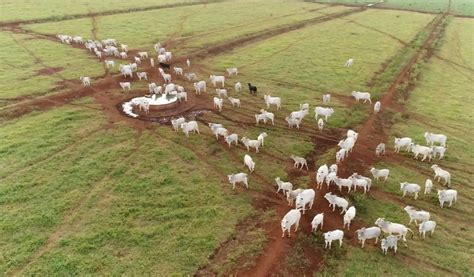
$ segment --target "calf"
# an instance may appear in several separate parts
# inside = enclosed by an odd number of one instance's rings
[[[181,118],[173,119],[172,118],[171,123],[175,132],[177,132],[182,124],[185,123],[185,118],[183,117],[179,117]]]
[[[365,100],[362,102],[365,103],[368,101],[371,105],[372,104],[371,100],[371,96],[370,93],[366,92],[353,91],[352,94],[352,95],[358,103],[360,99],[361,100]]]
[[[223,104],[223,99],[215,97],[213,98],[214,108],[218,109],[221,113],[222,110]]]
[[[288,206],[292,206],[294,201],[301,192],[303,192],[303,189],[299,188],[301,189],[298,189],[287,192],[286,197],[287,197],[288,205]]]
[[[235,133],[225,137],[225,141],[226,141],[230,149],[231,144],[234,143],[235,143],[236,147],[238,144],[238,135]]]
[[[228,74],[228,76],[237,75],[238,75],[238,68],[227,68],[226,70]]]
[[[370,171],[372,174],[375,180],[377,181],[381,178],[383,178],[385,182],[387,180],[390,172],[389,169],[381,169],[371,168]]]
[[[257,93],[257,87],[252,85],[251,83],[248,83],[249,91],[250,94],[256,95]]]
[[[350,225],[351,221],[355,218],[356,212],[356,210],[354,206],[351,206],[346,212],[343,217],[343,227],[344,229],[347,224],[348,230],[350,229]]]
[[[232,107],[239,107],[239,108],[241,107],[241,103],[240,99],[237,99],[232,97],[228,97],[229,102],[231,103]]]
[[[179,75],[183,75],[183,69],[179,67],[173,67],[173,69],[175,73],[175,74]]]
[[[315,119],[318,120],[318,116],[320,115],[325,117],[325,121],[327,122],[329,117],[333,115],[334,111],[332,108],[329,108],[317,107],[314,109],[315,115]]]

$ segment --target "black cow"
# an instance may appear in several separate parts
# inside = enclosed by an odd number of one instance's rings
[[[249,90],[250,94],[256,95],[257,93],[257,87],[252,85],[251,83],[248,83]]]
[[[160,67],[167,69],[170,69],[170,64],[168,64],[160,62],[160,64],[159,62]]]

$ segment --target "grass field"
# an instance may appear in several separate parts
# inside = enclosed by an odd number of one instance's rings
[[[417,11],[437,13],[441,13],[447,11],[449,7],[449,0],[434,0],[430,1],[416,0],[388,0],[382,1],[360,0],[320,0],[314,1],[319,3],[338,4],[336,3],[355,5],[366,5],[372,3],[377,3],[377,6],[387,8],[391,8],[412,10]],[[464,16],[474,16],[474,8],[471,1],[467,0],[451,0],[451,12],[454,14]]]
[[[30,20],[45,19],[45,18],[53,20],[58,19],[65,19],[73,17],[76,15],[116,10],[126,11],[130,9],[153,7],[161,6],[169,4],[198,2],[199,1],[185,0],[181,1],[163,0],[145,0],[138,3],[134,3],[122,0],[118,1],[114,1],[108,0],[92,3],[86,0],[72,1],[71,0],[65,1],[56,0],[40,1],[35,1],[34,5],[32,5],[31,1],[25,0],[16,1],[14,0],[7,0],[0,3],[1,17],[1,21],[5,22],[21,20]]]
[[[394,10],[374,10],[370,9],[240,45],[234,49],[192,61],[200,78],[216,72],[223,73],[226,67],[238,66],[240,75],[227,78],[228,89],[236,81],[256,83],[260,89],[258,98],[241,93],[242,108],[231,108],[226,101],[222,113],[207,112],[199,117],[200,135],[185,136],[157,123],[125,120],[114,107],[107,109],[100,97],[115,99],[121,92],[115,87],[67,103],[0,122],[0,275],[193,275],[204,267],[219,275],[225,275],[251,268],[266,245],[281,239],[279,229],[276,236],[268,234],[268,226],[280,220],[274,201],[286,206],[285,200],[274,196],[274,178],[278,176],[302,188],[312,185],[309,174],[295,171],[289,159],[290,154],[311,157],[310,164],[333,163],[338,139],[349,128],[358,128],[372,111],[369,105],[353,105],[352,90],[371,91],[374,100],[379,99],[428,36],[427,27],[436,15]],[[380,216],[407,225],[408,217],[402,208],[408,204],[429,211],[439,225],[432,239],[409,238],[408,247],[400,246],[398,254],[383,256],[379,248],[367,243],[364,250],[349,242],[330,251],[322,250],[324,242],[319,232],[315,236],[301,231],[294,240],[289,241],[277,273],[288,276],[315,262],[305,256],[308,246],[321,252],[323,265],[316,274],[323,276],[358,276],[362,275],[419,276],[472,275],[471,261],[474,238],[470,226],[473,204],[471,179],[474,162],[473,141],[468,131],[473,122],[470,102],[474,63],[473,20],[452,17],[437,46],[435,55],[417,68],[421,73],[408,99],[399,99],[405,110],[395,115],[387,146],[391,147],[394,136],[409,136],[422,143],[424,130],[448,135],[447,157],[438,163],[453,174],[453,187],[459,191],[459,201],[451,208],[440,209],[435,194],[418,199],[401,198],[398,182],[409,181],[423,185],[426,178],[432,178],[430,164],[415,161],[407,154],[400,154],[377,165],[391,168],[389,182],[375,184],[376,189],[365,197],[360,193],[349,195],[350,202],[357,207],[357,219],[369,226]],[[202,5],[177,7],[19,26],[26,29],[47,34],[67,33],[91,37],[94,24],[99,38],[113,37],[133,48],[151,51],[154,41],[168,42],[171,50],[177,56],[267,30],[353,9],[349,7],[290,1],[232,1]],[[0,32],[1,56],[4,63],[0,96],[4,103],[80,88],[78,79],[82,74],[105,79],[103,65],[88,52],[44,39],[31,39],[35,35],[14,34],[6,29]],[[269,133],[261,153],[250,153],[256,163],[256,172],[249,176],[250,189],[237,188],[234,192],[226,179],[228,174],[248,170],[241,164],[246,151],[243,146],[228,148],[221,138],[217,143],[205,122],[221,122],[232,133],[254,138],[261,132]],[[82,2],[69,2],[60,8],[45,11],[55,0],[38,4],[37,10],[27,10],[28,1],[1,3],[2,21],[60,17],[111,10],[108,0],[91,8]],[[283,98],[283,110],[269,109],[276,114],[276,125],[255,125],[254,114],[264,107],[263,97],[266,93]],[[336,111],[322,133],[317,128],[312,109],[322,104],[321,95],[330,92],[333,96],[330,105]],[[299,130],[290,130],[282,119],[304,102],[310,103],[312,111]],[[129,9],[172,3],[164,0],[136,3],[115,2],[114,9]],[[419,1],[399,1],[396,7],[422,8]],[[39,70],[63,68],[51,75],[38,74]],[[439,1],[423,8],[434,11],[445,2]],[[356,59],[353,68],[342,67],[347,58]],[[134,82],[133,88],[145,90],[146,82]],[[451,7],[463,4],[454,0]]]
[[[76,49],[47,40],[32,40],[31,36],[25,35],[13,34],[6,32],[0,32],[0,55],[5,66],[0,69],[0,79],[1,83],[0,88],[0,104],[8,104],[8,101],[20,97],[35,97],[53,92],[64,90],[64,85],[59,83],[70,79],[79,82],[79,76],[98,76],[104,74],[104,70],[103,65],[94,58],[84,51],[80,49]]]

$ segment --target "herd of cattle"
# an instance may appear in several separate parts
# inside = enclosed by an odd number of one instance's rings
[[[365,194],[371,189],[372,182],[371,178],[354,173],[346,178],[338,177],[338,165],[351,153],[358,138],[358,133],[352,130],[348,130],[345,138],[338,143],[340,148],[335,157],[336,164],[319,166],[316,172],[316,189],[321,189],[324,183],[329,190],[331,185],[336,185],[340,193],[345,187],[349,193],[361,188]],[[276,177],[277,193],[282,192],[286,197],[289,206],[295,206],[281,220],[282,238],[287,233],[289,238],[291,227],[295,225],[294,232],[298,230],[301,214],[313,208],[316,192],[313,188],[305,189],[295,188],[291,182],[283,181],[280,177]],[[159,63],[158,71],[164,81],[163,87],[150,82],[149,87],[150,96],[141,98],[127,107],[127,115],[136,106],[148,113],[149,107],[146,97],[155,98],[162,93],[177,97],[179,101],[187,101],[187,93],[183,86],[171,83],[172,76],[163,69],[171,69],[168,63],[173,55],[158,43],[154,45]],[[406,242],[406,234],[413,231],[405,225],[388,221],[379,217],[375,222],[375,226],[355,230],[359,241],[364,248],[365,240],[375,239],[376,245],[383,232],[387,236],[381,239],[381,248],[384,254],[392,247],[396,254],[399,238]],[[447,137],[445,135],[425,132],[426,146],[415,144],[412,138],[395,138],[394,143],[395,154],[405,150],[413,153],[415,160],[420,156],[422,161],[445,157]],[[128,57],[128,46],[121,43],[120,52],[114,39],[98,41],[89,40],[85,41],[80,37],[57,35],[61,42],[68,44],[75,43],[83,44],[88,50],[93,52],[100,58],[104,55],[124,59]],[[215,109],[222,111],[224,101],[222,97],[227,97],[232,107],[241,107],[240,99],[229,96],[229,91],[225,90],[226,75],[210,75],[209,81],[215,89],[215,95],[213,102]],[[343,198],[328,191],[324,196],[332,210],[340,208],[343,215],[343,229],[350,229],[351,221],[356,217],[356,208]],[[419,232],[424,238],[427,231],[433,234],[437,222],[430,220],[430,213],[407,205],[404,209],[408,215],[411,223],[419,224]],[[269,111],[273,107],[280,111],[283,102],[281,98],[265,94],[262,99],[266,109],[262,109],[255,116],[256,123],[275,124],[275,114]],[[147,72],[136,72],[143,60],[149,58],[151,66],[155,66],[154,59],[149,57],[147,52],[138,52],[132,63],[119,65],[119,69],[124,78],[132,77],[134,71],[140,80],[148,80]],[[218,141],[221,136],[229,146],[239,144],[239,135],[231,132],[220,123],[208,123],[209,128]],[[181,129],[187,138],[191,132],[200,134],[198,121],[188,121],[183,117],[171,119],[172,128],[177,132]],[[285,119],[289,128],[299,128],[303,120],[309,113],[309,103],[301,103],[297,111],[291,112]],[[207,92],[206,80],[198,81],[196,73],[186,72],[181,67],[173,67],[174,74],[185,76],[188,81],[193,82],[196,95]],[[335,113],[332,107],[314,107],[314,114],[319,130],[323,130],[325,122]],[[258,154],[268,135],[263,131],[255,140],[243,136],[240,140],[249,153],[251,147]],[[452,189],[437,190],[439,202],[441,209],[447,201],[450,207],[457,199],[457,191]],[[436,164],[431,166],[434,173],[434,180],[449,186],[451,179],[450,173]],[[331,248],[332,241],[337,240],[341,247],[344,235],[344,230],[333,230],[323,234],[325,241],[325,248]],[[403,181],[399,186],[403,197],[411,193],[416,201],[421,190],[420,185]],[[243,183],[248,190],[249,184],[249,174],[241,171],[227,176],[233,190],[237,183]],[[390,173],[389,169],[370,168],[374,181],[387,181]],[[353,91],[352,95],[357,102],[361,101],[372,104],[370,92]],[[290,155],[295,167],[300,170],[309,169],[306,158]],[[314,216],[311,224],[313,232],[323,227],[325,214],[321,213]],[[244,163],[250,173],[254,172],[256,164],[248,153],[244,155]],[[425,183],[424,194],[430,194],[433,188],[433,180],[427,179]],[[380,156],[385,155],[385,143],[380,143],[375,150],[375,155]],[[226,68],[227,76],[238,75],[238,68]],[[131,90],[131,82],[120,82],[120,87],[124,90]],[[91,86],[91,77],[80,77],[84,86]],[[239,81],[233,84],[234,92],[240,92],[243,86]],[[248,82],[249,93],[256,95],[257,87]],[[331,94],[326,94],[321,98],[324,104],[330,104]],[[377,101],[373,107],[374,113],[381,111],[381,102]],[[105,59],[106,68],[115,67],[114,61]],[[355,59],[350,59],[345,62],[345,67],[351,67]],[[191,64],[188,58],[186,62],[188,69]]]

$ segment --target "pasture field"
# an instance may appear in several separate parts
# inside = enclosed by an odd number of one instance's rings
[[[338,12],[349,9],[344,7],[330,7],[323,5],[301,2],[283,2],[273,0],[263,2],[235,1],[224,3],[211,4],[197,7],[191,6],[160,10],[155,10],[125,14],[95,17],[94,19],[99,26],[96,31],[98,37],[113,37],[120,41],[126,42],[129,48],[153,51],[153,44],[159,41],[176,47],[179,54],[183,54],[213,44],[273,27],[290,24],[311,18],[320,17],[328,13]],[[93,21],[89,18],[65,21],[60,24],[50,22],[41,24],[27,25],[28,29],[38,32],[52,34],[63,33],[74,33],[90,38]],[[168,22],[176,22],[171,26]]]
[[[0,275],[117,275],[204,276],[238,274],[243,276],[292,275],[350,276],[371,275],[409,276],[472,275],[471,261],[474,237],[472,231],[472,168],[474,164],[473,140],[467,131],[473,123],[470,101],[474,66],[473,19],[397,10],[371,9],[295,1],[230,1],[156,9],[156,6],[197,1],[142,1],[139,5],[105,0],[92,8],[81,0],[47,12],[39,12],[57,2],[52,0],[40,4],[37,11],[19,12],[28,2],[1,3],[10,14],[0,21],[46,19],[44,23],[12,25],[0,32],[1,55],[6,66],[3,70],[0,97],[6,105],[13,101],[26,110],[17,117],[1,118],[0,126]],[[239,75],[226,78],[226,86],[231,96],[241,98],[242,108],[232,108],[226,98],[222,113],[212,109],[213,86],[209,85],[206,95],[194,96],[192,83],[173,74],[173,81],[183,85],[190,95],[190,103],[180,103],[176,111],[200,110],[200,115],[184,115],[199,122],[200,133],[186,137],[165,124],[126,117],[120,110],[122,101],[147,93],[147,83],[133,78],[132,92],[123,93],[118,86],[117,68],[107,73],[101,62],[86,50],[61,44],[49,36],[61,33],[101,39],[112,37],[138,51],[152,51],[154,42],[161,41],[178,58],[210,47],[223,46],[221,50],[191,59],[191,70],[207,81],[210,74],[223,73],[227,67],[239,67]],[[310,221],[316,213],[325,212],[325,231],[342,228],[342,216],[328,209],[323,194],[335,188],[317,190],[316,205],[302,217],[299,231],[290,239],[281,239],[280,219],[289,209],[285,197],[276,194],[275,177],[292,182],[295,187],[315,188],[315,170],[323,163],[333,164],[338,142],[349,128],[363,132],[371,121],[383,134],[370,134],[359,143],[384,139],[388,148],[387,156],[375,161],[377,167],[389,167],[392,174],[386,183],[377,182],[370,193],[342,193],[357,210],[356,219],[346,233],[342,249],[334,242],[332,250],[325,250],[321,231],[310,232]],[[392,150],[394,136],[408,136],[424,144],[424,131],[447,134],[448,140],[447,157],[437,163],[453,175],[452,187],[460,192],[458,202],[451,208],[440,209],[434,192],[415,201],[412,197],[401,198],[399,183],[406,181],[424,185],[425,178],[432,178],[431,163],[416,161],[407,153],[395,154]],[[406,204],[429,211],[438,225],[435,236],[420,240],[415,224],[409,227],[416,233],[405,246],[400,243],[398,254],[381,255],[380,246],[367,241],[364,250],[359,247],[354,231],[363,226],[371,226],[379,216],[407,225],[408,217],[403,208]],[[248,152],[243,145],[228,147],[221,137],[217,142],[208,126],[209,122],[221,123],[231,132],[254,139],[262,132],[269,134],[260,153]],[[255,124],[254,116],[264,105],[263,94],[282,97],[283,109],[268,108],[275,114],[275,124]],[[324,93],[332,93],[330,105],[335,111],[322,132],[318,130],[312,108],[324,105],[321,98]],[[370,153],[355,157],[356,149],[340,167],[342,176],[362,164],[366,177],[373,160]],[[310,103],[310,112],[299,130],[289,128],[283,119],[303,102]],[[387,104],[379,115],[372,115],[372,105],[355,103],[350,94],[353,90],[372,92],[372,102],[380,100]],[[65,17],[88,13],[153,7],[149,10],[52,22]],[[233,191],[226,175],[238,172],[249,173],[249,190],[238,184]],[[234,92],[233,85],[237,81],[256,84],[259,89],[258,96]],[[288,157],[292,154],[308,159],[309,170],[296,170]],[[418,73],[408,89],[398,83],[406,69]],[[156,69],[146,63],[138,68],[150,73],[150,82],[162,83]],[[251,175],[242,163],[246,153],[256,162],[256,171]],[[83,89],[78,80],[80,75],[94,76],[92,87]],[[420,8],[420,1],[397,1],[397,7]],[[236,39],[261,34],[261,38],[234,45]],[[435,12],[445,4],[439,0],[424,8]],[[308,21],[312,22],[291,31],[280,28]],[[356,59],[352,68],[342,67],[348,58]],[[393,104],[386,100],[389,92],[396,96]],[[45,99],[42,106],[33,103],[40,96]],[[37,110],[27,113],[29,100]],[[417,53],[421,53],[417,63],[411,64]],[[341,14],[320,21],[310,20]],[[160,115],[153,109],[149,117]],[[405,89],[393,90],[394,84]]]
[[[34,40],[33,36],[18,34],[14,34],[7,32],[0,32],[0,56],[5,65],[0,70],[0,105],[7,105],[10,101],[25,98],[32,98],[64,90],[65,84],[72,85],[68,80],[74,80],[77,84],[78,78],[82,75],[89,74],[92,76],[104,75],[104,70],[103,66],[96,58],[86,54],[83,49],[76,49],[47,40]],[[15,55],[11,54],[13,51]]]
[[[390,0],[382,1],[360,0],[319,0],[314,2],[320,3],[335,4],[364,5],[376,3],[377,7],[388,8],[402,9],[425,12],[441,13],[444,12],[450,8],[452,13],[457,15],[466,16],[474,16],[474,7],[471,0],[434,0],[430,1],[416,0]]]
[[[144,0],[137,3],[126,1],[116,1],[108,0],[91,3],[90,1],[84,0],[73,1],[71,0],[63,1],[59,0],[35,1],[33,6],[32,1],[24,0],[5,0],[0,3],[1,22],[5,22],[29,20],[38,20],[45,19],[54,21],[64,19],[73,18],[78,15],[101,12],[120,11],[126,12],[127,10],[141,8],[154,8],[171,4],[182,4],[200,2],[191,0],[174,1],[170,0]]]

